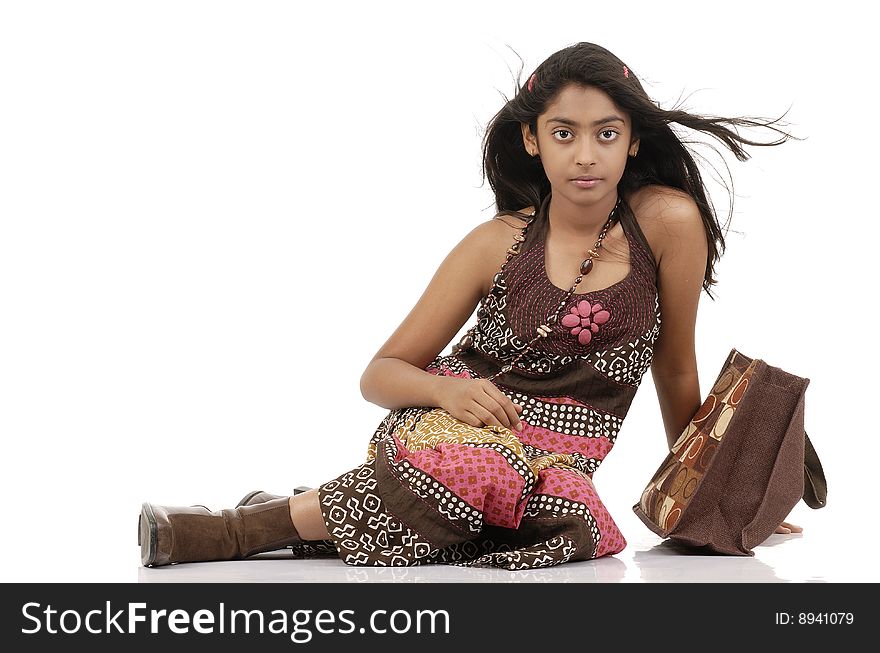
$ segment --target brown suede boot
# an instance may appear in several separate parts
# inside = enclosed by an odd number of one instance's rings
[[[139,521],[139,536],[143,566],[158,566],[183,562],[241,559],[259,553],[278,549],[302,542],[290,518],[288,497],[281,497],[260,503],[212,512],[203,507],[173,507],[144,503]]]
[[[260,490],[252,491],[245,495],[238,503],[236,507],[248,506],[249,505],[254,505],[275,499],[281,498],[280,495],[271,494]]]
[[[274,499],[281,498],[280,495],[275,495],[259,490],[248,492],[241,500],[240,500],[236,507],[239,507],[247,505],[254,505],[258,503],[262,503]],[[292,494],[295,495],[300,494],[312,488],[304,486],[299,486],[294,489]]]

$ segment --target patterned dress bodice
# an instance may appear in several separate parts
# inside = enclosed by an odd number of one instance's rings
[[[630,250],[630,271],[624,279],[603,289],[572,295],[547,337],[539,339],[514,368],[496,378],[495,385],[524,409],[520,416],[525,428],[517,434],[531,457],[567,455],[575,467],[590,475],[610,451],[643,376],[652,362],[653,346],[660,334],[660,314],[656,264],[651,248],[631,212],[620,219]],[[473,345],[454,354],[439,355],[425,368],[430,373],[467,378],[489,378],[520,353],[548,315],[552,313],[567,293],[550,282],[545,269],[545,244],[540,237],[531,248],[513,257],[496,279],[473,332]]]

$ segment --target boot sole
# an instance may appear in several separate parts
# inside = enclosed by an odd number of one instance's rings
[[[152,566],[155,561],[158,544],[158,528],[155,516],[150,503],[142,503],[142,511],[139,517],[138,542],[141,548],[141,558],[143,566]]]

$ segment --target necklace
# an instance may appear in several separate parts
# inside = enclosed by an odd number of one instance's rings
[[[517,362],[529,352],[537,341],[548,336],[551,331],[552,325],[556,324],[560,314],[584,277],[593,270],[593,259],[598,258],[601,247],[608,230],[614,222],[617,210],[622,200],[619,196],[617,201],[601,231],[596,242],[592,248],[588,250],[586,258],[581,263],[579,273],[571,287],[555,309],[537,328],[537,333],[517,355],[510,361],[502,366],[498,372],[487,379],[493,381],[499,376],[512,371]],[[507,258],[494,278],[488,293],[481,301],[477,314],[479,319],[488,314],[487,302],[494,289],[501,279],[501,275],[507,265],[519,252],[521,244],[525,241],[527,231],[536,218],[536,211],[533,210],[521,232],[514,236],[515,243],[507,250]],[[472,347],[474,343],[474,334],[478,325],[471,327],[468,331],[452,349],[453,355]]]

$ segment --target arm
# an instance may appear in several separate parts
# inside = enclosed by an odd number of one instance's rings
[[[425,406],[436,407],[439,403],[438,392],[440,383],[444,382],[444,377],[432,374],[409,363],[405,360],[394,357],[380,357],[372,360],[362,375],[360,385],[362,396],[370,402],[385,408],[393,409],[411,406]]]
[[[661,327],[660,337],[655,345],[651,369],[666,433],[667,442],[670,449],[702,403],[695,353],[695,329],[697,310],[702,288],[708,253],[707,235],[698,209],[691,197],[675,194],[658,203],[657,221],[661,245],[658,286],[660,295]]]
[[[664,208],[658,215],[661,237],[661,254],[659,262],[659,285],[661,309],[661,335],[656,344],[651,368],[666,432],[668,447],[672,447],[702,402],[697,372],[694,340],[696,317],[708,252],[705,230],[697,207],[691,198],[677,194],[665,201],[658,202]],[[778,534],[800,533],[804,528],[784,520],[774,531]]]
[[[360,384],[363,397],[372,403],[391,409],[412,406],[439,406],[439,392],[443,386],[457,380],[428,373],[424,369],[443,349],[459,331],[488,290],[492,277],[504,261],[515,230],[498,220],[491,220],[476,227],[453,249],[439,267],[423,294],[409,314],[373,358],[363,373]]]

